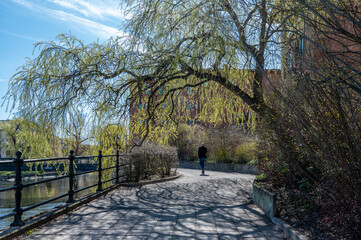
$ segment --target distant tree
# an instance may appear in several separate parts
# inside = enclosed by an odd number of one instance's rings
[[[109,124],[104,127],[99,126],[97,130],[97,141],[100,147],[104,153],[113,154],[117,150],[126,152],[130,146],[130,138],[128,129],[124,126],[114,125]]]
[[[79,109],[75,109],[68,113],[68,118],[67,120],[61,129],[65,134],[65,140],[69,146],[70,149],[74,150],[74,155],[79,156],[83,154],[86,150],[85,143],[89,142],[91,138],[91,125],[90,120],[85,113]]]
[[[21,150],[23,154],[23,157],[30,158],[39,158],[53,156],[58,156],[61,152],[60,148],[59,139],[55,137],[54,130],[51,125],[41,125],[22,118],[16,118],[18,119],[9,120],[1,124],[0,125],[0,130],[5,132],[8,140],[8,144],[7,155],[13,157],[17,150]]]

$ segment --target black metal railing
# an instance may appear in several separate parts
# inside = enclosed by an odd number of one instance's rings
[[[69,157],[50,158],[40,159],[31,159],[23,160],[21,151],[16,151],[16,158],[11,160],[0,161],[0,166],[6,164],[13,164],[16,166],[15,171],[15,183],[13,187],[0,188],[0,192],[10,191],[15,190],[15,209],[10,213],[0,216],[0,220],[14,216],[14,220],[9,226],[22,226],[26,223],[22,219],[23,213],[30,210],[68,196],[66,203],[73,203],[77,200],[74,199],[74,194],[97,186],[96,192],[100,192],[104,190],[103,185],[110,182],[115,181],[111,186],[119,184],[121,175],[119,173],[120,167],[126,164],[120,164],[120,155],[118,150],[115,155],[103,155],[100,150],[98,155],[90,156],[74,156],[74,151],[71,149]],[[69,189],[67,193],[58,196],[27,207],[22,208],[21,202],[22,200],[22,190],[27,187],[30,187],[36,185],[65,178],[69,178]],[[25,184],[22,183],[22,166],[26,163],[35,163],[46,162],[48,161],[69,161],[69,173],[65,175]],[[98,179],[97,183],[80,189],[74,190],[74,181],[76,176],[92,173],[98,172]],[[88,159],[93,157],[98,158],[98,169],[89,171],[75,172],[75,159]],[[103,158],[115,158],[115,165],[109,167],[103,168],[102,163]],[[115,169],[115,174],[109,174],[111,175],[110,179],[103,180],[103,172],[111,169]]]

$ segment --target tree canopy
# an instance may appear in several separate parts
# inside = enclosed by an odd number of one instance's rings
[[[141,122],[131,123],[131,128],[142,136],[154,135],[172,129],[184,113],[188,103],[182,97],[187,88],[196,89],[202,106],[199,120],[206,119],[216,124],[225,120],[235,122],[244,120],[244,112],[254,118],[254,112],[262,116],[266,114],[270,109],[265,100],[263,82],[267,81],[266,66],[275,66],[280,60],[280,52],[277,44],[280,40],[279,31],[287,17],[280,18],[280,4],[276,1],[257,0],[247,1],[221,1],[189,0],[183,1],[126,1],[129,13],[134,17],[124,26],[129,35],[124,38],[114,38],[102,43],[85,44],[74,36],[63,34],[59,35],[56,42],[44,42],[36,44],[41,53],[33,60],[28,60],[11,80],[8,96],[29,116],[45,118],[53,122],[60,122],[74,106],[89,109],[93,116],[115,120],[126,117],[131,106],[145,103],[145,110],[139,113]],[[204,87],[208,83],[208,88]]]

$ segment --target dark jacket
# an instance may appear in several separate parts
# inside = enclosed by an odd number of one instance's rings
[[[206,154],[207,152],[207,148],[203,146],[201,146],[200,148],[199,146],[198,153],[198,157],[201,158],[207,158]]]

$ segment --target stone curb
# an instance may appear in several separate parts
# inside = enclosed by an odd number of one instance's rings
[[[253,193],[252,195],[254,203],[261,208],[266,215],[269,219],[273,218],[276,214],[276,204],[277,204],[276,200],[276,196],[277,194],[270,192],[263,188],[259,186],[258,187],[255,181],[253,183]]]
[[[274,217],[270,220],[283,231],[285,235],[293,240],[308,240],[309,238],[303,235],[299,232],[296,230],[291,226],[282,220],[278,218]]]
[[[206,162],[205,165],[206,163],[205,169],[207,170],[225,172],[233,172],[243,174],[247,174],[258,175],[258,171],[256,167],[250,165],[244,164],[240,164],[222,163]],[[179,161],[179,168],[192,169],[200,169],[199,162],[187,161]]]
[[[153,180],[141,181],[142,182],[123,183],[119,184],[122,186],[129,187],[136,187],[151,184],[160,183],[168,181],[171,181],[180,178],[182,175],[178,173],[176,174],[178,175],[174,176],[160,179]]]
[[[172,177],[154,180],[146,181],[135,183],[130,183],[122,184],[122,183],[115,186],[112,186],[99,193],[93,193],[86,196],[74,203],[68,203],[61,205],[57,207],[59,209],[54,209],[49,211],[42,214],[38,217],[34,217],[33,219],[28,220],[24,226],[20,227],[11,227],[1,233],[0,234],[0,240],[10,240],[29,231],[46,223],[60,216],[68,213],[83,205],[92,201],[120,187],[132,187],[169,181],[174,180],[182,176],[179,172],[177,175]]]

